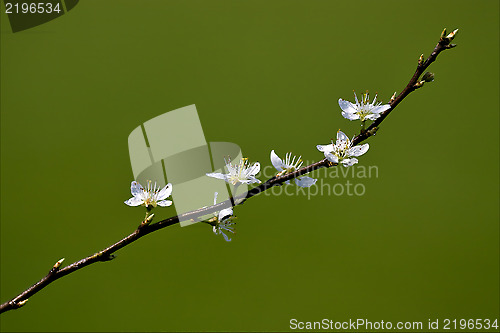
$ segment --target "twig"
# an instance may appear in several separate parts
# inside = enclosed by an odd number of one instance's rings
[[[275,186],[281,185],[285,182],[324,167],[330,167],[337,164],[330,163],[326,158],[310,165],[300,168],[294,172],[270,179],[256,187],[249,190],[246,194],[230,198],[223,202],[207,207],[202,208],[163,220],[153,224],[149,224],[153,216],[147,217],[144,221],[134,232],[112,245],[100,251],[60,269],[63,259],[59,260],[51,269],[46,276],[11,300],[0,305],[0,313],[19,308],[26,304],[29,298],[56,280],[92,264],[98,262],[108,261],[114,258],[113,253],[144,236],[153,232],[178,223],[182,220],[197,219],[208,214],[216,212],[234,205],[241,205],[250,198]],[[380,115],[367,129],[363,129],[353,140],[353,145],[357,145],[375,134],[381,123],[398,104],[411,92],[423,86],[426,80],[418,80],[423,73],[442,51],[456,46],[449,43],[453,40],[456,30],[446,36],[446,30],[444,30],[438,43],[425,62],[421,55],[416,71],[405,88],[397,97],[393,97],[389,103],[391,107]]]

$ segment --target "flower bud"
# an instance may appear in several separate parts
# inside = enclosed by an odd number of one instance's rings
[[[54,264],[53,269],[58,269],[61,265],[64,260],[66,259],[64,258],[61,259]]]
[[[28,299],[24,299],[26,300],[19,301],[17,304],[17,306],[18,308],[24,306],[28,301]]]
[[[420,57],[418,62],[419,66],[423,64],[424,62],[424,55],[423,53]]]
[[[447,34],[446,35],[447,31],[446,33],[446,28],[444,28],[444,30],[442,32],[440,37],[442,38],[440,39],[444,39]]]
[[[434,81],[434,73],[429,72],[425,72],[423,76],[422,75],[422,80],[426,82],[430,82]]]
[[[389,102],[390,103],[394,101],[396,97],[396,93],[395,91],[391,98]]]
[[[459,29],[455,29],[455,30],[447,35],[446,38],[450,40],[450,41],[454,39],[455,36]]]

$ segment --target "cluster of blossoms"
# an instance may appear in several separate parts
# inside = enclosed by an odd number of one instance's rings
[[[356,158],[366,153],[369,148],[369,144],[353,146],[353,140],[350,140],[346,134],[339,130],[337,133],[337,137],[335,143],[332,139],[332,143],[327,145],[317,145],[317,149],[321,152],[323,152],[326,158],[333,164],[342,164],[346,167],[351,166],[359,162],[357,158]],[[363,123],[367,120],[375,120],[380,117],[381,113],[385,112],[392,107],[388,104],[376,103],[376,96],[370,104],[369,99],[369,94],[367,93],[363,94],[360,102],[354,92],[355,104],[342,99],[338,101],[339,105],[342,110],[342,116],[350,120],[361,120]]]
[[[336,141],[326,145],[317,145],[317,149],[324,154],[325,158],[333,164],[341,164],[347,167],[358,163],[358,157],[366,153],[369,148],[368,144],[353,146],[353,139],[349,139],[347,135],[339,130],[336,137]],[[172,192],[172,185],[168,184],[161,189],[149,181],[146,189],[134,180],[131,185],[131,192],[133,197],[124,203],[130,206],[143,205],[149,210],[157,206],[165,207],[171,205],[172,201],[166,199]],[[364,124],[365,120],[375,120],[385,111],[389,110],[391,106],[388,104],[376,103],[376,96],[370,104],[369,99],[369,94],[365,93],[359,101],[355,93],[355,104],[339,98],[339,105],[342,111],[342,116],[350,120],[361,120]],[[244,157],[236,164],[232,164],[230,159],[225,159],[225,165],[228,173],[206,173],[207,176],[222,180],[235,186],[242,184],[262,183],[256,176],[260,171],[260,162],[251,163]],[[229,207],[214,213],[213,217],[204,222],[213,226],[213,232],[217,235],[222,234],[226,241],[232,241],[225,232],[234,233],[233,207]],[[303,163],[300,157],[292,156],[292,153],[286,153],[284,161],[272,149],[270,157],[271,163],[277,169],[276,177],[281,177],[299,170]],[[317,180],[306,176],[294,177],[294,181],[297,186],[306,188],[315,184]],[[216,205],[218,193],[214,194],[214,205]],[[291,184],[288,179],[284,184]]]

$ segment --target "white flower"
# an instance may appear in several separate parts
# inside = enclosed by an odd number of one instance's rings
[[[296,171],[302,166],[301,156],[296,159],[296,156],[293,156],[293,159],[291,153],[286,153],[284,161],[278,157],[274,150],[272,150],[270,158],[273,165],[277,170],[278,172],[277,176],[279,176]],[[295,182],[298,186],[303,187],[309,187],[315,184],[317,180],[309,177],[303,176],[305,177],[299,177],[295,178]],[[286,181],[285,183],[290,185],[290,181]]]
[[[359,102],[355,93],[354,92],[356,104],[344,100],[339,98],[339,105],[342,110],[342,115],[347,119],[351,120],[355,120],[359,119],[364,122],[366,119],[373,120],[377,119],[380,115],[381,112],[388,110],[391,106],[388,104],[381,105],[381,103],[375,104],[376,102],[377,94],[371,104],[369,102],[369,94],[367,93],[363,94],[361,102]]]
[[[327,145],[317,145],[317,149],[322,152],[324,152],[325,157],[331,162],[336,164],[341,163],[345,166],[351,166],[359,162],[355,157],[360,156],[367,152],[369,148],[369,144],[365,144],[352,147],[352,142],[340,129],[337,133],[337,139],[335,144],[331,144]]]
[[[153,187],[151,180],[147,182],[147,190],[137,182],[132,180],[131,187],[131,194],[134,196],[124,203],[130,206],[137,206],[142,205],[146,207],[152,206],[153,207],[159,206],[164,207],[172,205],[172,201],[168,200],[163,200],[171,195],[172,191],[172,184],[168,184],[162,188],[156,186],[156,182]]]
[[[228,174],[216,173],[208,173],[205,175],[219,179],[222,179],[231,184],[236,185],[238,182],[246,184],[259,183],[261,182],[254,176],[260,172],[260,164],[261,163],[257,162],[250,166],[247,158],[242,158],[238,164],[234,165],[230,163],[230,159],[225,161],[226,167],[229,172]]]
[[[233,225],[237,224],[232,221],[234,217],[233,216],[233,211],[232,207],[221,210],[218,214],[214,213],[216,220],[213,225],[213,232],[217,235],[222,234],[226,241],[232,241],[224,232],[224,231],[228,232],[235,233]],[[214,206],[217,202],[218,192],[214,192]]]

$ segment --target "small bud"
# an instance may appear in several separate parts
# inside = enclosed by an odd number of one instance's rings
[[[24,299],[26,300],[23,300],[17,303],[17,307],[21,307],[25,305],[28,301],[28,299]]]
[[[449,44],[445,46],[447,47],[445,48],[449,49],[453,48],[457,46],[457,44]]]
[[[53,269],[58,269],[61,265],[64,260],[66,259],[64,258],[61,259],[54,264]]]
[[[425,72],[423,76],[422,75],[422,80],[426,82],[430,82],[434,81],[434,73],[429,72]]]
[[[418,62],[419,66],[423,64],[424,62],[424,55],[423,53],[420,57]]]
[[[378,130],[378,127],[374,127],[374,128],[367,130],[366,132],[368,136],[374,136]]]
[[[415,90],[416,89],[420,88],[424,85],[425,81],[422,80],[418,82],[414,85]]]
[[[390,103],[391,103],[395,100],[396,96],[396,92],[395,91],[391,98],[389,102]]]
[[[117,257],[113,254],[110,254],[106,256],[101,258],[100,260],[103,261],[109,261],[114,259]]]
[[[441,39],[444,39],[446,35],[446,29],[445,27],[441,34]]]
[[[446,38],[450,40],[450,41],[454,39],[455,36],[458,31],[458,29],[455,29],[455,30],[447,35]]]
[[[139,229],[144,227],[150,224],[153,218],[154,218],[154,214],[150,214],[152,215],[147,215],[147,217],[143,220],[139,226]]]

